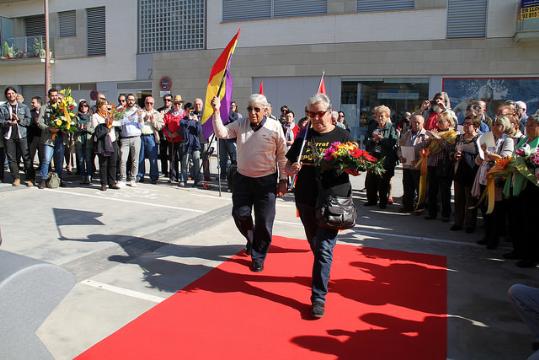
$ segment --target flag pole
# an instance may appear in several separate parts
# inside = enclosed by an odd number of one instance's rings
[[[220,162],[219,143],[219,139],[217,139],[216,142],[217,167],[218,183],[218,187],[219,197],[223,196],[222,195],[222,190],[221,173]],[[219,85],[218,91],[216,96],[220,98],[220,94],[223,87],[224,81],[227,75],[228,71],[228,63],[226,67]],[[208,149],[211,148],[211,144],[216,137],[214,132],[212,136]]]

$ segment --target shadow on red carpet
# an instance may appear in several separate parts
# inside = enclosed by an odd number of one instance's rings
[[[248,257],[236,255],[152,309],[84,352],[76,359],[317,359],[445,359],[447,350],[447,294],[446,262],[445,257],[345,245],[336,246],[325,317],[319,320],[310,318],[310,278],[312,258],[307,241],[275,237],[262,274],[248,271]]]

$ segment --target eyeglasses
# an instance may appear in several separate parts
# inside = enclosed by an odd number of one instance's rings
[[[315,119],[313,118],[319,117],[317,118],[322,118],[327,112],[328,114],[329,108],[328,110],[316,112],[307,111],[306,114],[309,117]]]
[[[171,99],[167,99],[169,98],[163,100],[166,102],[170,102],[173,100]]]
[[[149,104],[153,105],[155,103],[153,102],[146,102],[146,104],[151,105]]]
[[[258,107],[252,107],[251,106],[247,107],[248,114],[249,112],[250,114],[253,110],[257,113],[258,113],[262,111],[262,109]]]
[[[122,103],[127,101],[124,99],[120,99],[119,102]]]

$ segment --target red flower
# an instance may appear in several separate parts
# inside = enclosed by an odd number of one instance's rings
[[[372,162],[376,162],[377,160],[378,159],[368,153],[364,151],[363,156],[367,161]]]
[[[75,108],[75,106],[74,105],[70,105],[69,108],[69,110],[74,110]]]
[[[361,157],[363,155],[363,151],[361,149],[357,148],[353,149],[355,150],[350,151],[350,155],[354,158],[356,159]]]

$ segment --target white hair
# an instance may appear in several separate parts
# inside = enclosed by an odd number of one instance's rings
[[[266,107],[270,106],[270,105],[267,100],[267,99],[264,95],[260,94],[252,94],[249,98],[248,103],[251,104],[258,104],[264,106],[262,107]]]
[[[517,101],[516,100],[515,105],[517,109],[526,110],[527,108],[527,106],[525,102],[521,101]]]
[[[335,123],[338,120],[339,116],[339,112],[335,111],[332,111],[331,113],[332,119]]]
[[[309,99],[307,103],[307,107],[309,107],[315,104],[321,103],[327,107],[327,110],[330,110],[332,107],[329,97],[324,94],[319,93]]]

